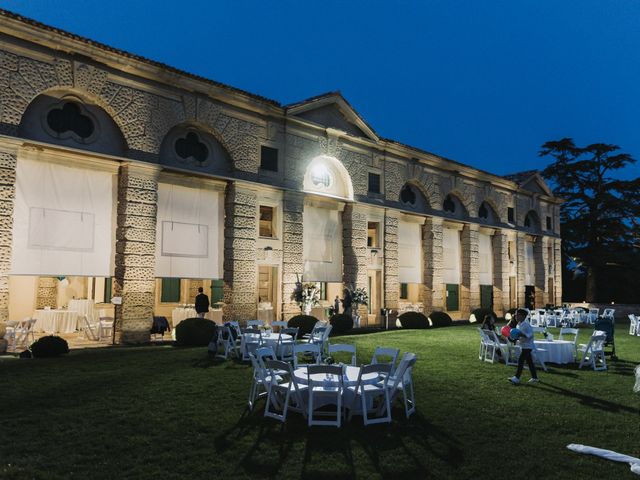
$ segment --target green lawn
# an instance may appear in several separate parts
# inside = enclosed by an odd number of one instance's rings
[[[408,421],[397,403],[392,424],[364,427],[359,417],[339,431],[329,427],[308,428],[300,416],[292,413],[284,428],[274,420],[262,418],[261,408],[248,415],[246,404],[251,375],[250,367],[233,361],[223,363],[210,360],[203,350],[155,346],[71,352],[66,358],[39,360],[0,359],[4,409],[0,426],[0,478],[179,478],[427,478],[634,478],[627,466],[569,452],[564,446],[575,441],[640,457],[640,395],[632,393],[634,366],[640,362],[640,337],[629,337],[621,325],[616,336],[619,361],[610,363],[609,372],[578,371],[576,367],[551,368],[536,386],[513,386],[506,381],[516,368],[477,360],[478,335],[474,327],[464,326],[430,330],[397,331],[341,338],[357,344],[359,361],[367,363],[376,345],[391,346],[417,353],[419,359],[414,374],[418,412]]]

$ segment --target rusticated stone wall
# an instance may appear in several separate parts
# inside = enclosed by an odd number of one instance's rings
[[[462,275],[461,279],[462,283],[460,291],[460,319],[468,319],[471,311],[480,307],[479,261],[479,226],[475,224],[465,224],[462,231],[461,240],[461,251],[462,259],[461,263]]]
[[[304,194],[296,192],[285,191],[283,201],[282,268],[283,268],[282,281],[282,310],[283,319],[287,321],[292,317],[302,312],[293,298],[297,283],[302,277],[304,271],[303,250],[303,224]]]
[[[423,271],[424,281],[424,293],[423,297],[425,313],[427,315],[434,311],[440,311],[444,310],[444,306],[443,276],[442,272],[443,262],[443,221],[441,218],[427,217],[423,229],[423,252],[425,262]]]
[[[367,268],[368,270],[367,247],[367,218],[366,211],[360,206],[351,203],[346,205],[342,215],[343,231],[343,283],[345,287],[354,288],[363,288],[367,289],[368,285]],[[363,320],[367,318],[367,307],[362,305],[359,308],[359,313]]]
[[[493,262],[493,308],[497,315],[503,315],[509,308],[509,273],[510,267],[508,255],[508,237],[503,231],[499,230],[492,236]]]
[[[534,253],[535,275],[535,304],[537,308],[542,308],[548,303],[547,282],[547,263],[546,259],[547,255],[546,243],[542,237],[537,237],[535,242],[533,251]]]
[[[57,308],[57,296],[59,280],[54,277],[39,277],[36,296],[36,309],[42,309],[46,307]]]
[[[554,256],[553,261],[554,291],[555,301],[556,305],[562,305],[562,254],[561,239],[553,239],[552,242],[553,242]]]
[[[225,321],[239,321],[243,322],[257,318],[257,277],[256,254],[257,221],[257,193],[251,189],[234,182],[229,182],[225,192],[224,271],[224,299],[223,316]]]
[[[383,274],[385,307],[397,312],[399,305],[399,275],[398,252],[398,218],[397,213],[388,210],[385,212],[384,225],[384,267]]]
[[[525,250],[526,234],[518,232],[516,238],[517,271],[517,278],[516,282],[517,286],[517,290],[516,299],[518,308],[523,308],[525,305]]]
[[[116,340],[123,343],[141,343],[149,341],[154,309],[156,220],[157,204],[157,177],[159,170],[155,166],[125,163],[120,166],[118,181],[118,197],[114,289],[114,296],[122,297],[122,305],[115,305]]]
[[[8,277],[11,267],[12,234],[13,216],[15,193],[16,167],[16,155],[11,153],[4,152],[0,152],[0,322],[8,320],[9,292],[9,284]]]

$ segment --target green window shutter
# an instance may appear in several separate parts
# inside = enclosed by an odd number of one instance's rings
[[[106,279],[105,277],[104,292],[104,303],[110,303],[112,296],[112,279],[111,277],[107,277]]]
[[[492,285],[480,285],[480,298],[481,308],[493,309],[493,289]]]
[[[224,280],[212,280],[211,285],[211,304],[222,302],[224,297],[223,292]]]
[[[178,303],[180,300],[180,278],[163,278],[161,281],[162,286],[161,291],[161,303]]]
[[[446,305],[447,311],[459,311],[459,284],[446,284],[446,294],[447,296],[446,301]]]
[[[400,283],[400,299],[408,299],[408,284],[406,283]]]

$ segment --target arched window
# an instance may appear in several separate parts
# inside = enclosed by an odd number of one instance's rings
[[[456,212],[456,203],[453,199],[451,195],[447,195],[444,201],[443,205],[443,209],[445,212],[454,213]]]
[[[202,126],[195,124],[184,124],[173,127],[163,139],[160,149],[160,164],[192,169],[213,174],[228,175],[233,169],[232,161],[226,150],[215,137]]]
[[[307,167],[304,178],[304,191],[324,195],[349,199],[353,199],[353,188],[349,174],[340,161],[333,157],[325,155],[321,155],[313,159]]]
[[[489,211],[485,203],[483,202],[479,208],[478,217],[484,219],[488,219],[489,217]]]

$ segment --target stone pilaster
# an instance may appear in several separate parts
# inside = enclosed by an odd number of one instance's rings
[[[188,286],[188,294],[187,303],[191,304],[195,304],[195,298],[198,294],[198,289],[204,286],[204,281],[196,279],[190,279]]]
[[[554,291],[555,301],[556,305],[560,305],[563,303],[562,294],[563,290],[562,287],[562,254],[561,239],[557,238],[549,241],[553,241],[553,248],[554,256],[553,261],[554,269],[553,267],[554,283]]]
[[[257,318],[257,302],[258,298],[257,287],[256,244],[258,231],[257,226],[257,193],[253,190],[231,181],[226,188],[225,197],[225,218],[224,281],[224,309],[223,316],[225,321],[245,321]]]
[[[493,294],[494,310],[498,316],[502,316],[509,308],[509,277],[510,267],[508,249],[508,236],[499,230],[492,236],[493,260]]]
[[[304,194],[296,192],[286,191],[283,198],[283,250],[282,255],[283,259],[282,290],[282,311],[283,319],[288,321],[292,317],[301,313],[300,308],[293,298],[297,282],[302,278],[304,271],[303,248],[303,226]]]
[[[12,235],[13,216],[15,193],[16,170],[17,160],[16,155],[12,153],[0,152],[0,322],[8,321],[9,291],[9,274],[11,267]]]
[[[536,238],[534,245],[535,280],[535,306],[542,308],[548,303],[549,303],[547,274],[548,270],[547,238],[541,236]]]
[[[399,302],[399,283],[398,276],[399,272],[398,257],[398,216],[396,212],[392,211],[386,211],[384,221],[384,268],[383,272],[385,308],[397,311]]]
[[[115,268],[115,273],[113,290],[114,296],[122,297],[122,305],[115,305],[116,341],[124,343],[141,343],[149,341],[153,318],[155,281],[155,253],[158,176],[159,168],[153,165],[123,163],[119,170]]]
[[[39,277],[36,296],[36,309],[42,309],[45,307],[57,308],[58,279],[54,277]]]
[[[460,319],[468,319],[471,311],[480,307],[479,265],[479,225],[473,224],[466,224],[463,228],[461,237],[462,275],[462,282],[460,292]]]
[[[432,311],[443,311],[445,307],[443,291],[444,290],[442,269],[443,265],[443,218],[427,217],[423,229],[423,252],[424,264],[423,273],[424,293],[423,297],[424,301],[425,315],[429,315]]]
[[[342,215],[343,231],[343,282],[345,287],[354,288],[363,288],[367,289],[368,283],[367,271],[368,267],[367,250],[367,216],[362,207],[352,203],[346,205]],[[359,306],[359,313],[363,319],[367,319],[367,306]]]
[[[520,308],[524,307],[525,303],[525,250],[526,234],[518,232],[516,238],[516,254],[517,258],[516,262],[517,276],[516,285],[517,291],[516,295],[517,307]]]

